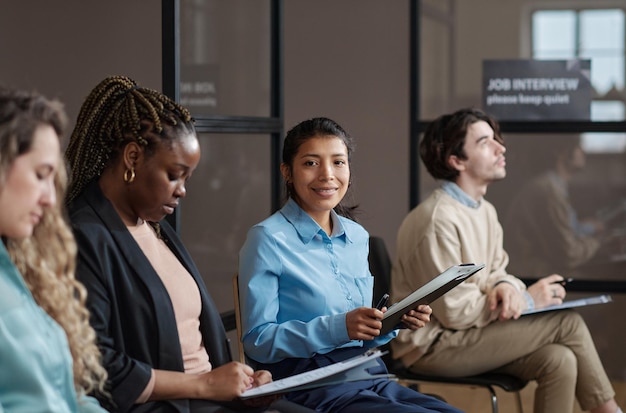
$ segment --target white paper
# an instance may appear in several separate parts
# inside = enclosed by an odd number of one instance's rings
[[[338,363],[305,372],[268,383],[258,387],[247,390],[239,397],[242,399],[311,388],[335,383],[366,379],[376,377],[363,371],[364,369],[378,365],[376,359],[382,355],[381,350],[371,350],[363,354]],[[355,372],[349,371],[351,369],[355,369]]]
[[[602,304],[612,302],[612,297],[609,295],[601,295],[592,297],[579,299],[575,300],[566,301],[561,304],[535,309],[523,311],[521,315],[533,314],[538,313],[557,310],[580,307],[597,304]]]

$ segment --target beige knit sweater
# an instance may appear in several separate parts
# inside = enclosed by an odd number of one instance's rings
[[[486,304],[487,295],[498,281],[506,280],[522,291],[526,289],[524,283],[513,275],[507,274],[508,254],[504,251],[502,228],[498,220],[496,211],[492,204],[483,199],[479,208],[470,208],[455,200],[441,189],[437,189],[430,196],[407,215],[400,227],[397,238],[397,254],[392,271],[391,303],[397,302],[449,267],[463,263],[485,263],[486,267],[430,305],[434,309],[430,324],[416,331],[402,330],[399,335],[391,344],[394,358],[402,358],[404,365],[411,365],[424,354],[443,329],[458,330],[483,327],[497,318],[497,310],[491,313]]]

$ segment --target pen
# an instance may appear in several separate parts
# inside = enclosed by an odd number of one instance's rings
[[[565,286],[570,283],[574,281],[574,279],[572,278],[566,278],[560,281],[556,281],[551,284],[559,284],[563,286]]]
[[[386,306],[387,303],[389,299],[389,294],[385,293],[381,298],[378,303],[376,307],[378,310],[382,310],[383,307]]]

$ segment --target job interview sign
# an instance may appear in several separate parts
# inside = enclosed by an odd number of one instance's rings
[[[591,61],[582,59],[564,60],[517,60],[483,60],[483,109],[500,120],[590,120],[590,108],[592,96],[592,89],[590,80],[591,72]]]

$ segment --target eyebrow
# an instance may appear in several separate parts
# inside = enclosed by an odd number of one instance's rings
[[[488,139],[492,136],[488,135],[482,135],[477,138],[475,142],[478,143],[483,140]]]
[[[314,157],[319,158],[323,157],[319,154],[313,153],[305,153],[300,156],[301,158],[308,157]],[[346,157],[348,156],[347,153],[335,153],[337,154],[332,154],[329,156],[334,157]]]
[[[190,166],[182,163],[175,163],[174,165],[177,167],[179,167],[187,170],[190,169]]]
[[[38,166],[38,169],[42,169],[46,171],[47,172],[51,172],[56,170],[57,169],[55,165],[48,163],[43,163]]]

